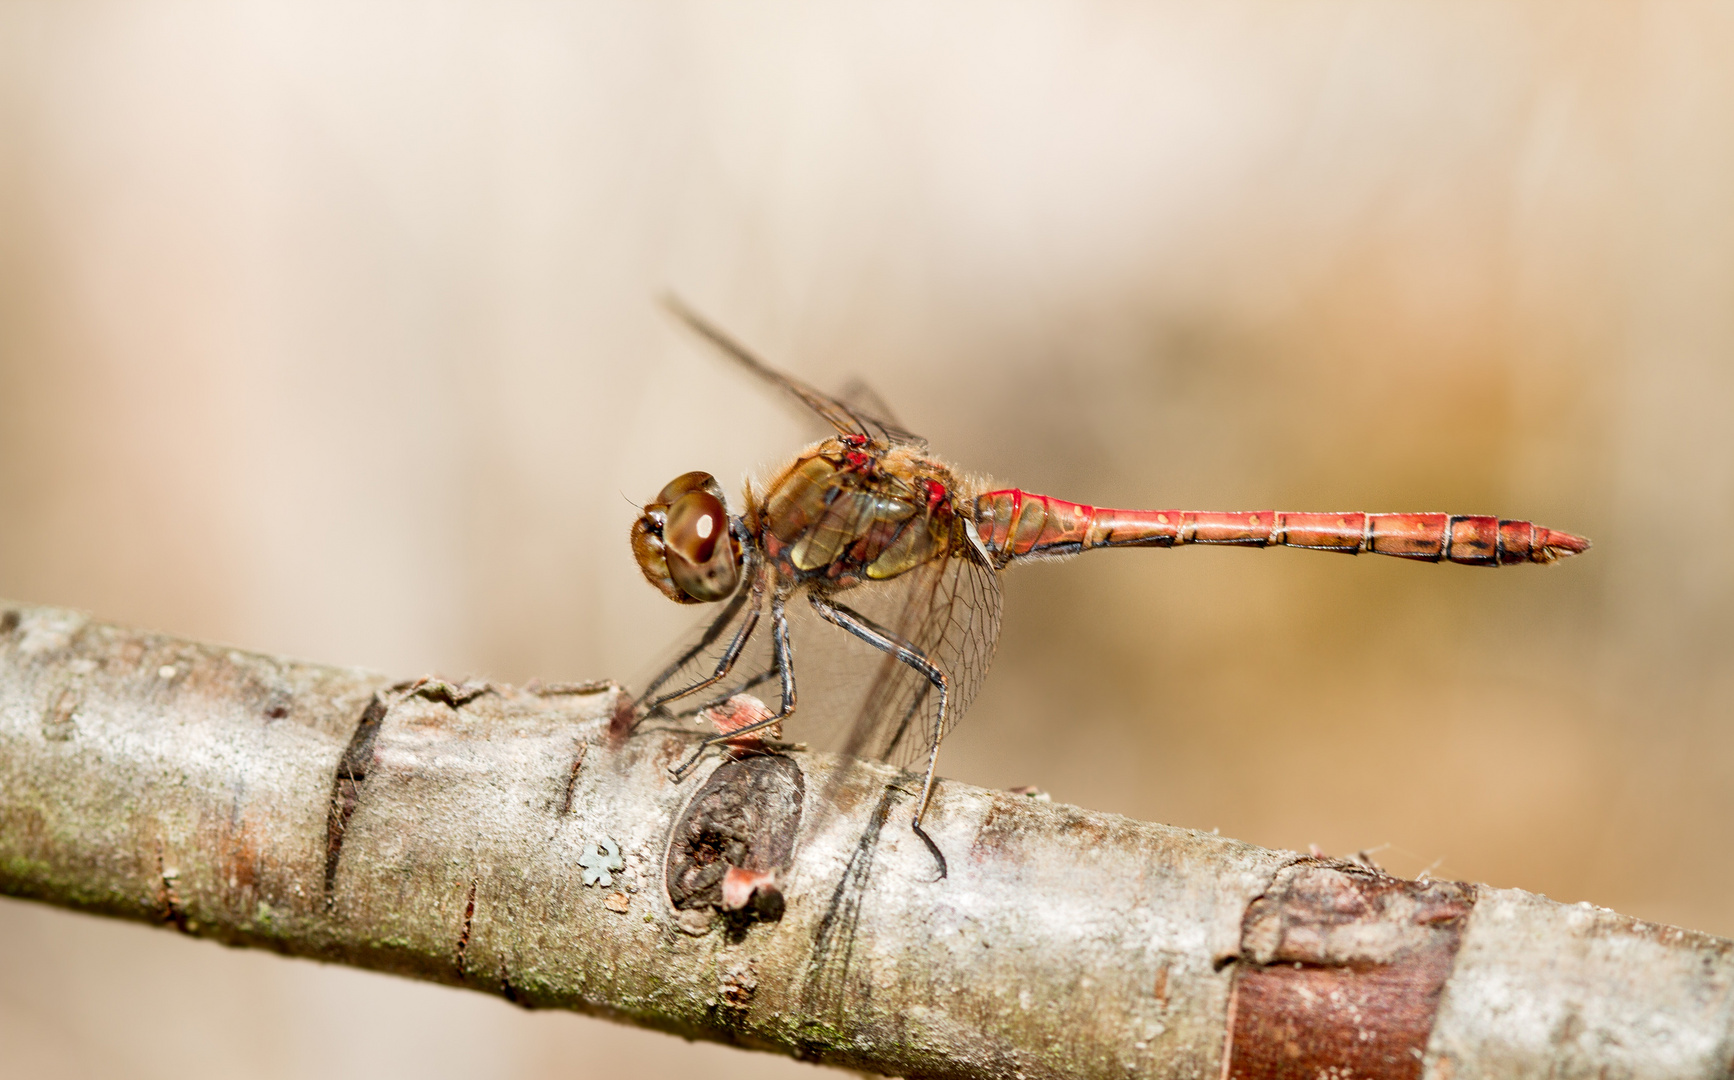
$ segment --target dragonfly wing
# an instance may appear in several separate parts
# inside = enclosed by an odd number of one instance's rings
[[[863,436],[885,445],[909,445],[925,447],[926,441],[875,413],[872,407],[858,408],[823,393],[806,384],[767,365],[742,345],[706,320],[673,295],[665,295],[663,301],[668,310],[692,330],[726,355],[759,377],[787,392],[805,405],[841,434]]]
[[[939,723],[939,699],[929,678],[891,655],[880,662],[844,750],[856,756],[876,757],[904,767],[925,759],[935,737],[942,739],[967,712],[989,669],[1000,627],[1001,597],[998,575],[990,561],[971,543],[954,544],[949,558],[935,560],[890,581],[839,594],[837,598],[920,651],[947,679],[947,697],[944,721]]]
[[[885,441],[898,445],[906,445],[925,450],[928,440],[905,429],[890,407],[867,382],[857,377],[851,377],[843,386],[838,396],[840,403],[872,425],[877,426],[885,435]]]

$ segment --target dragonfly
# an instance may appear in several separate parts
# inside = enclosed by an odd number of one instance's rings
[[[1441,513],[1406,513],[1152,510],[1099,507],[978,481],[930,453],[926,440],[902,428],[879,402],[855,403],[827,395],[773,368],[677,299],[664,298],[676,318],[749,372],[792,396],[834,431],[745,488],[739,513],[731,513],[716,477],[700,470],[681,474],[644,506],[631,527],[631,551],[648,582],[677,604],[723,606],[695,641],[648,684],[634,706],[638,721],[730,681],[768,616],[770,663],[708,702],[712,707],[767,681],[779,684],[780,707],[705,738],[669,772],[677,782],[692,773],[709,749],[781,724],[797,711],[797,682],[789,615],[801,597],[821,620],[882,656],[849,737],[846,753],[924,767],[911,827],[946,874],[945,857],[921,825],[932,801],[940,745],[976,697],[996,647],[1001,617],[1000,574],[1011,564],[1057,559],[1104,548],[1209,546],[1284,547],[1486,567],[1525,563],[1548,564],[1589,549],[1589,540],[1523,520]]]

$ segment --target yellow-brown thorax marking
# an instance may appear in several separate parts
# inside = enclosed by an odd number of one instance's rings
[[[948,554],[954,544],[965,542],[954,498],[960,498],[953,475],[943,465],[903,446],[877,453],[862,441],[829,438],[808,449],[770,482],[760,505],[749,510],[767,557],[782,565],[796,580],[824,579],[842,585],[894,577]]]

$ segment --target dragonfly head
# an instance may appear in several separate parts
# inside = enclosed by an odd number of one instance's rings
[[[646,505],[632,527],[631,540],[634,556],[648,581],[678,603],[703,603],[724,600],[739,587],[743,554],[731,528],[720,486],[711,474],[695,471],[684,474],[667,484],[652,503]]]

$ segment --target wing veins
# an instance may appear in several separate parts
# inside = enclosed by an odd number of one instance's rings
[[[765,381],[786,391],[842,434],[857,435],[882,443],[926,447],[926,441],[892,422],[853,408],[841,401],[771,367],[740,343],[700,315],[672,293],[661,297],[664,307],[691,330],[725,355]]]

